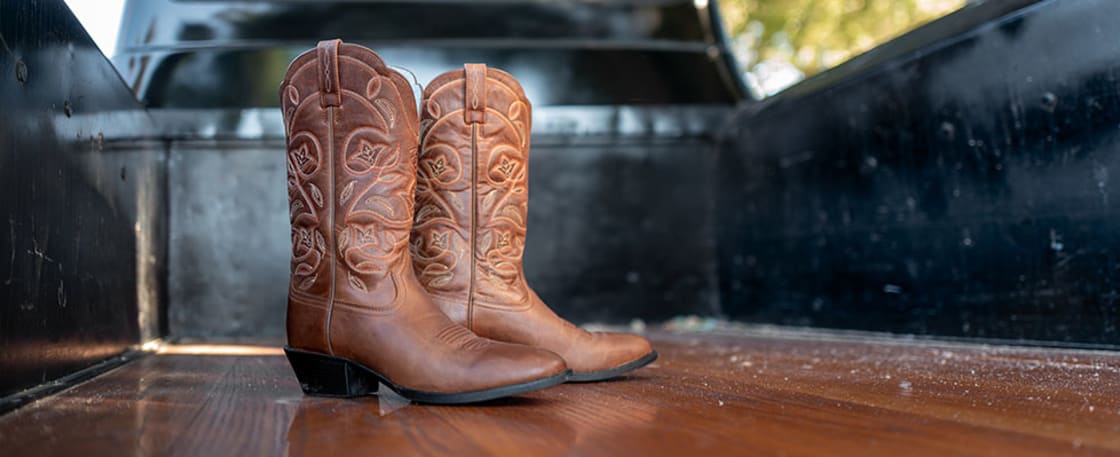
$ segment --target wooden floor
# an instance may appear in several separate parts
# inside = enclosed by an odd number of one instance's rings
[[[653,334],[661,360],[629,377],[599,384],[568,384],[528,395],[474,406],[439,407],[409,404],[395,395],[343,401],[302,396],[284,358],[276,348],[235,346],[173,346],[161,354],[141,358],[83,384],[0,417],[0,455],[27,456],[74,455],[294,456],[433,455],[600,456],[845,455],[990,455],[995,456],[1120,455],[1120,353],[1040,350],[907,342],[902,340],[858,341],[776,333],[759,336]]]

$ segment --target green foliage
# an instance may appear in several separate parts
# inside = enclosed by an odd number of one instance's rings
[[[759,63],[788,63],[806,77],[832,67],[918,26],[962,7],[967,0],[719,0],[719,4],[727,28],[745,71],[757,71]]]

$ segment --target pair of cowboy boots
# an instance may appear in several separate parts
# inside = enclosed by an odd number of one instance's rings
[[[467,403],[522,393],[570,381],[592,381],[616,376],[653,362],[657,355],[646,340],[635,335],[587,332],[556,316],[526,284],[521,261],[526,230],[528,149],[531,107],[518,83],[507,73],[477,64],[436,77],[424,91],[419,115],[410,84],[368,48],[329,40],[293,60],[279,89],[287,140],[287,168],[293,250],[287,314],[288,358],[306,394],[352,397],[376,392],[380,382],[410,400],[431,403]]]

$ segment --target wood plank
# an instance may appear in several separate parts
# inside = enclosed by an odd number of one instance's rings
[[[1120,455],[1120,353],[1038,349],[918,342],[899,339],[858,340],[795,335],[708,335],[657,333],[652,336],[663,358],[632,376],[608,382],[565,385],[527,395],[470,406],[430,406],[410,404],[394,395],[343,401],[302,396],[286,362],[275,348],[182,346],[128,364],[60,394],[39,401],[0,418],[0,455],[118,455],[247,456],[256,455],[325,456],[352,455],[651,455],[788,455],[792,456],[841,455]]]

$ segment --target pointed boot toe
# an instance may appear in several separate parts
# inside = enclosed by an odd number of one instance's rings
[[[649,341],[640,336],[631,334],[606,332],[591,332],[593,342],[586,343],[583,347],[592,347],[599,348],[591,352],[601,357],[580,357],[574,354],[570,357],[574,360],[586,360],[581,366],[572,368],[573,373],[569,381],[578,382],[586,382],[603,380],[613,378],[627,373],[650,364],[657,359],[658,355],[653,349]]]
[[[495,344],[491,356],[480,362],[479,371],[498,373],[502,375],[501,382],[515,384],[529,382],[561,376],[566,382],[570,377],[571,371],[562,357],[549,351],[524,345],[499,342]]]

